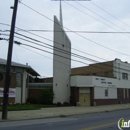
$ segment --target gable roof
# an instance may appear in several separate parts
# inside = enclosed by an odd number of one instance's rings
[[[24,68],[26,68],[29,73],[34,76],[41,76],[30,66],[26,65],[15,62],[12,61],[11,64],[11,66],[19,67]],[[7,60],[0,58],[0,65],[6,65],[7,64]]]

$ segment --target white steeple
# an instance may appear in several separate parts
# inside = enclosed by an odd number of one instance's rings
[[[62,9],[61,0],[60,1],[60,22],[61,26],[63,26],[63,22],[62,15]]]

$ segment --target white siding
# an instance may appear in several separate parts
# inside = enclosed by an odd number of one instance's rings
[[[94,99],[117,99],[117,88],[108,88],[108,92],[108,96],[106,98],[105,93],[105,89],[107,89],[107,88],[101,87],[94,87]]]
[[[117,59],[113,62],[114,70],[114,77],[115,77],[120,80],[124,80],[122,78],[122,73],[127,73],[128,75],[128,80],[130,80],[130,64],[125,62],[123,62],[119,59]]]
[[[21,87],[16,87],[16,92],[15,103],[21,103]]]
[[[93,76],[71,76],[71,86],[74,86],[77,87],[75,86],[80,87],[88,87],[93,86]]]
[[[113,88],[126,88],[130,89],[130,80],[121,80],[113,78],[108,78],[96,76],[71,76],[71,86],[80,87],[95,87],[93,86],[98,87]]]

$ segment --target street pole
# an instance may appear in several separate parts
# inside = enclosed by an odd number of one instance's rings
[[[14,7],[11,7],[13,10],[12,20],[10,34],[9,42],[8,51],[7,61],[6,70],[5,80],[4,89],[3,101],[2,112],[2,119],[7,119],[7,113],[8,109],[7,111],[8,105],[8,100],[9,92],[9,88],[11,80],[10,70],[11,68],[11,63],[12,55],[13,47],[14,35],[15,25],[17,10],[18,4],[18,0],[15,0],[14,3]]]

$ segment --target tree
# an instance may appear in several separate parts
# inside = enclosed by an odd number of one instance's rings
[[[53,89],[47,88],[43,90],[42,91],[40,96],[41,102],[42,104],[46,104],[46,105],[54,103],[53,102],[54,94]]]

